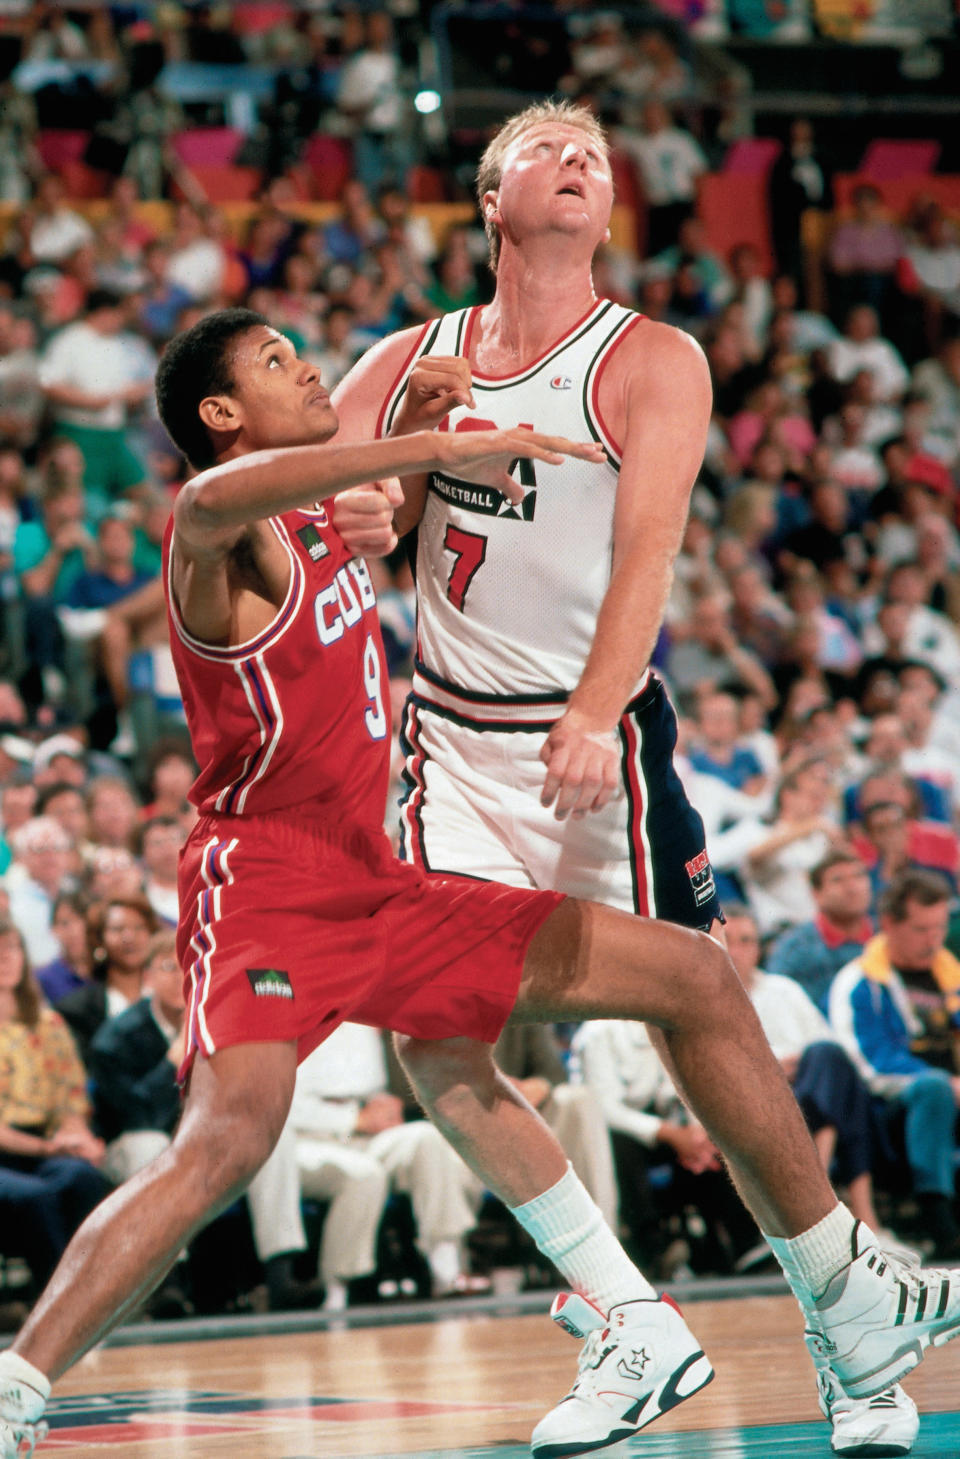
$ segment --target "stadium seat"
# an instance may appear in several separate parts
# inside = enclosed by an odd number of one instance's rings
[[[732,143],[728,150],[723,163],[723,171],[728,174],[735,174],[765,177],[782,150],[782,145],[777,139],[757,137],[740,139]]]
[[[66,163],[81,161],[89,144],[91,135],[89,131],[52,129],[42,129],[37,134],[36,147],[44,167],[50,171],[61,172]]]
[[[236,127],[204,127],[187,129],[174,135],[172,139],[173,149],[181,163],[192,170],[197,166],[218,167],[228,167],[232,165],[244,140],[244,133]]]
[[[302,160],[312,177],[314,197],[320,201],[337,201],[341,197],[343,186],[353,176],[352,150],[348,141],[335,137],[320,134],[312,136],[306,143],[302,155]]]
[[[231,29],[239,35],[258,35],[267,33],[275,27],[292,22],[295,14],[295,8],[292,4],[276,3],[254,3],[254,0],[247,0],[247,2],[234,7],[231,19]]]
[[[444,176],[441,170],[423,165],[415,165],[408,170],[406,177],[406,192],[410,201],[416,203],[441,203],[446,201],[446,190]]]
[[[226,165],[192,165],[188,170],[210,203],[249,201],[256,197],[261,186],[262,174],[259,169]]]
[[[720,172],[705,174],[699,181],[697,212],[705,227],[711,248],[725,259],[733,247],[744,242],[753,244],[758,251],[761,267],[768,276],[773,267],[766,177],[748,174]]]
[[[875,139],[867,147],[860,165],[860,173],[873,182],[893,180],[931,173],[937,165],[942,145],[936,140],[905,140]]]

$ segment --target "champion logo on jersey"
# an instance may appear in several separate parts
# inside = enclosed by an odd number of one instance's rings
[[[573,388],[573,381],[570,377],[563,375],[556,375],[550,381],[550,388],[557,390],[568,390]]]
[[[297,536],[307,551],[312,561],[316,562],[328,555],[330,550],[319,534],[315,525],[310,524],[297,531]]]

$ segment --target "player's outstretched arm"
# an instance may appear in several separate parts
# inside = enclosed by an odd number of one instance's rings
[[[379,479],[431,471],[453,471],[468,480],[498,488],[514,502],[523,492],[508,474],[511,462],[521,456],[557,465],[568,455],[595,462],[603,456],[595,442],[575,442],[518,428],[510,431],[471,432],[458,434],[422,431],[401,437],[358,444],[308,445],[254,452],[205,470],[182,487],[174,507],[178,545],[200,556],[226,556],[250,524],[327,498],[343,488]]]

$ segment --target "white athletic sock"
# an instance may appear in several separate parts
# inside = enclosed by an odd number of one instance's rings
[[[522,1227],[534,1240],[540,1252],[550,1259],[575,1291],[592,1302],[607,1315],[614,1306],[637,1299],[656,1300],[658,1294],[630,1260],[572,1168],[569,1164],[567,1172],[555,1185],[539,1196],[510,1210]]]
[[[433,1281],[434,1295],[452,1290],[462,1270],[462,1264],[459,1243],[451,1238],[437,1243],[426,1252],[427,1259]]]
[[[823,1292],[831,1279],[850,1263],[853,1252],[852,1237],[855,1221],[848,1209],[838,1202],[834,1209],[808,1230],[793,1238],[766,1237],[802,1307],[809,1311],[814,1296]]]
[[[41,1372],[17,1353],[8,1350],[0,1354],[0,1417],[13,1422],[37,1422],[42,1415],[51,1390],[51,1384]]]

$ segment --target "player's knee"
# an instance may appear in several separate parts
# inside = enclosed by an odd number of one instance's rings
[[[718,1017],[729,1010],[732,997],[738,1000],[744,996],[742,985],[726,950],[718,941],[707,933],[697,932],[694,953],[688,964],[687,975],[690,983],[689,994],[697,1000],[698,1018],[704,1011]]]
[[[492,1088],[496,1077],[490,1046],[467,1039],[431,1041],[398,1036],[396,1040],[397,1053],[421,1102],[430,1110],[457,1097],[459,1092],[475,1092],[488,1086]]]

